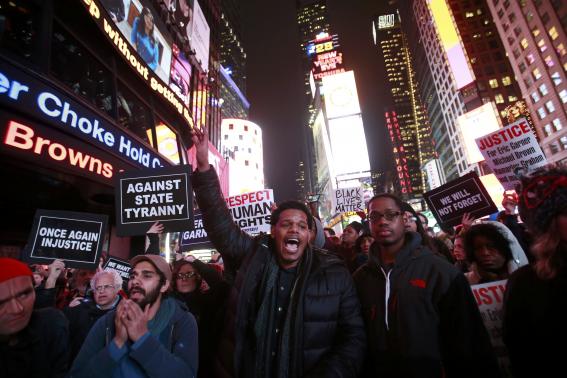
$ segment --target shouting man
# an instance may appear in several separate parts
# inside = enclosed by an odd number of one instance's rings
[[[207,131],[194,129],[193,133],[198,169],[191,177],[198,204],[203,214],[204,225],[209,237],[227,264],[238,272],[231,290],[228,313],[216,367],[218,377],[300,377],[309,376],[332,377],[356,377],[360,370],[365,350],[365,335],[358,301],[350,274],[339,259],[309,245],[313,219],[308,207],[297,201],[282,202],[273,212],[271,219],[271,234],[253,238],[242,231],[235,225],[221,193],[217,175],[208,162],[208,144]]]

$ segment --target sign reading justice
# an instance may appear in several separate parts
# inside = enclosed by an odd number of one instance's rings
[[[56,259],[62,259],[68,267],[78,268],[95,269],[101,252],[107,225],[107,216],[98,214],[43,210],[39,209],[35,213],[34,222],[25,251],[25,258],[32,263],[49,264]]]
[[[117,236],[144,235],[154,222],[159,221],[164,225],[164,232],[183,231],[193,228],[193,196],[190,184],[190,166],[177,166],[158,169],[124,172],[116,175],[115,193],[116,197]]]

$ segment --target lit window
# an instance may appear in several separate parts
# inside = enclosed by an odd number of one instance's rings
[[[554,26],[548,30],[548,34],[549,34],[552,40],[554,40],[558,37],[558,33],[555,26]]]
[[[535,80],[536,80],[540,79],[542,75],[541,74],[541,73],[538,68],[534,68],[536,69],[532,70],[532,74]]]
[[[501,112],[500,110],[500,114],[502,118],[506,118],[508,114],[506,110],[502,110]]]
[[[552,101],[547,101],[545,104],[546,107],[549,113],[551,113],[555,111],[555,108]]]
[[[474,13],[472,12],[466,12],[465,15],[466,18],[470,18],[474,17]]]
[[[553,81],[555,86],[557,86],[561,84],[562,82],[559,72],[554,72],[551,76],[551,77]]]
[[[495,101],[497,104],[501,104],[504,103],[504,99],[502,95],[500,94],[496,94],[495,97]]]
[[[561,56],[564,56],[567,52],[567,51],[563,43],[560,43],[556,48],[557,53]]]
[[[547,56],[544,60],[545,60],[547,66],[549,67],[553,67],[555,63],[554,62],[551,56]]]
[[[552,121],[552,122],[556,131],[558,131],[562,129],[562,126],[560,120],[557,118]]]
[[[525,38],[523,38],[520,43],[523,49],[524,49],[528,48],[528,44],[529,46],[527,39]]]
[[[561,99],[562,103],[567,103],[567,90],[565,89],[563,89],[560,93],[559,91],[559,96]]]
[[[551,126],[550,124],[546,124],[544,127],[544,132],[546,137],[552,134],[553,131]]]
[[[546,84],[542,84],[539,86],[539,90],[542,96],[544,96],[548,94],[548,90],[546,86]]]
[[[496,79],[490,79],[489,82],[490,87],[493,88],[497,88],[498,86],[498,80]]]
[[[508,101],[512,103],[513,102],[517,101],[519,99],[515,96],[512,95],[508,97]]]
[[[546,117],[546,113],[544,108],[542,107],[540,107],[537,111],[540,118],[540,119],[544,119]]]
[[[504,86],[508,86],[512,84],[511,78],[508,76],[506,76],[502,78],[502,83]]]
[[[563,150],[566,150],[567,148],[567,136],[564,136],[560,138],[560,144]]]
[[[537,92],[533,92],[531,95],[531,97],[533,101],[534,104],[538,102],[540,98],[538,93]]]
[[[542,52],[546,51],[547,47],[546,48],[545,42],[542,38],[538,43],[539,44],[537,44],[540,49],[541,53]]]
[[[526,60],[530,66],[535,60],[534,55],[531,53],[526,56]]]
[[[532,30],[532,33],[534,37],[536,37],[540,34],[540,30],[536,28]]]

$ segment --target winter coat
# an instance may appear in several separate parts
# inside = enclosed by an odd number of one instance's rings
[[[69,335],[67,318],[58,310],[51,307],[34,311],[27,326],[17,334],[17,341],[13,346],[0,340],[0,377],[21,378],[49,378],[64,377],[68,369],[68,339]]]
[[[291,361],[298,362],[289,369],[291,374],[300,377],[356,377],[360,370],[365,350],[365,338],[359,303],[350,274],[339,259],[316,249],[307,248],[304,254],[312,254],[311,269],[306,272],[305,284],[298,300],[303,315],[291,331],[289,352]],[[212,167],[208,171],[193,173],[192,180],[196,198],[203,215],[204,225],[208,235],[225,262],[238,269],[229,299],[224,333],[217,359],[217,377],[243,377],[247,366],[254,365],[255,355],[253,330],[258,308],[258,292],[264,271],[275,249],[268,234],[253,238],[243,232],[235,225],[223,198],[216,173]]]
[[[435,255],[421,243],[421,237],[418,233],[407,232],[404,246],[397,254],[393,267],[388,272],[380,266],[378,243],[374,243],[369,254],[369,261],[355,273],[354,277],[360,300],[365,321],[369,347],[364,377],[491,377],[499,375],[498,365],[473,295],[465,277],[443,258]]]
[[[149,377],[157,378],[184,377],[188,378],[195,377],[198,364],[197,326],[194,317],[179,305],[175,299],[162,299],[162,301],[167,300],[174,302],[175,310],[167,325],[157,338],[151,334],[136,348],[129,351],[128,358],[142,370]],[[112,357],[109,350],[115,334],[115,317],[116,311],[113,310],[102,317],[95,323],[74,362],[69,377],[113,377],[116,370],[120,368],[120,361],[115,361]]]

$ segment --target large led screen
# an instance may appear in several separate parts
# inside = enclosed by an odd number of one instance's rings
[[[492,102],[491,102],[464,114],[458,117],[457,122],[458,128],[461,134],[463,143],[465,147],[465,153],[468,164],[473,164],[484,160],[484,158],[480,152],[476,143],[475,139],[479,138],[494,131],[498,130],[501,126],[496,107]]]
[[[345,117],[329,120],[329,128],[331,147],[333,159],[333,166],[335,170],[335,174],[340,175],[369,171],[370,167],[365,136],[362,119],[360,115]]]
[[[354,75],[354,71],[348,71],[343,73],[339,73],[331,76],[326,76],[322,78],[323,87],[324,91],[325,107],[327,119],[331,119],[348,116],[360,113],[360,108]]]

